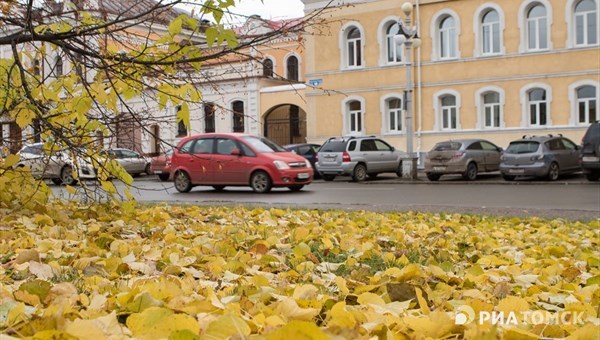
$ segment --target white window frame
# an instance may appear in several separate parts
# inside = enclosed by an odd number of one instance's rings
[[[273,66],[272,67],[272,78],[277,78],[278,76],[277,72],[276,71],[276,60],[273,56],[269,55],[265,55],[262,60],[262,62],[263,62],[267,60],[268,59],[270,60]],[[260,75],[263,76],[264,74],[264,67]],[[261,64],[262,66],[263,64],[261,62]]]
[[[475,94],[475,101],[478,113],[476,125],[477,129],[486,130],[494,130],[501,129],[505,127],[504,115],[505,97],[505,92],[502,88],[495,86],[487,86],[477,90]],[[491,93],[492,92],[496,92],[499,96],[499,102],[500,126],[496,127],[490,127],[486,126],[485,121],[485,111],[486,105],[483,98],[485,94]]]
[[[552,88],[548,85],[544,83],[531,83],[521,88],[520,93],[520,98],[522,107],[522,111],[521,126],[525,128],[545,128],[549,127],[553,125],[552,120]],[[529,92],[532,90],[537,88],[542,89],[546,91],[546,111],[547,115],[546,119],[547,123],[546,125],[539,125],[539,123],[534,125],[530,124],[530,111]]]
[[[363,97],[357,96],[350,96],[341,102],[342,121],[343,123],[342,131],[342,135],[359,136],[364,135],[365,129],[365,101]],[[350,128],[351,119],[354,114],[360,114],[361,124],[359,131],[351,131]],[[361,107],[359,111],[349,111],[349,104],[354,101],[358,101]]]
[[[565,17],[567,24],[568,31],[566,44],[567,48],[580,48],[591,47],[600,45],[600,36],[598,36],[595,44],[583,44],[577,45],[576,40],[576,31],[575,8],[580,0],[567,0],[566,4]],[[596,27],[600,29],[600,0],[594,0],[596,5]]]
[[[340,31],[339,38],[339,43],[341,63],[341,69],[361,69],[365,67],[365,42],[366,38],[364,28],[357,22],[353,21],[348,23],[342,27]],[[360,39],[355,40],[360,44],[354,45],[359,47],[361,51],[361,56],[360,60],[355,61],[360,61],[360,65],[349,65],[349,52],[347,35],[352,28],[357,28],[360,33]]]
[[[597,116],[596,119],[600,120],[599,108],[600,102],[600,82],[592,80],[582,80],[574,83],[569,86],[569,98],[571,109],[570,124],[573,126],[586,126],[590,124],[588,116],[588,122],[580,123],[579,120],[579,99],[577,96],[577,90],[584,86],[590,86],[595,87],[596,91],[595,99],[596,103]]]
[[[519,50],[521,53],[528,52],[535,52],[551,50],[553,48],[552,39],[552,32],[551,28],[553,23],[553,9],[548,0],[530,0],[522,3],[519,9],[518,16],[518,22],[521,40],[520,41]],[[529,49],[529,32],[528,19],[527,15],[530,9],[539,4],[546,8],[546,23],[545,27],[546,31],[547,44],[547,48],[541,49],[540,48],[534,49]]]
[[[504,39],[505,21],[505,15],[501,8],[496,3],[485,3],[476,10],[473,22],[473,29],[475,33],[475,49],[473,55],[476,57],[484,57],[504,55],[505,53]],[[494,10],[498,13],[499,23],[499,39],[500,51],[492,53],[483,53],[483,18],[490,10]]]
[[[461,55],[459,38],[461,33],[461,25],[460,18],[457,13],[453,11],[448,9],[444,9],[435,13],[431,22],[430,31],[432,42],[431,58],[433,61],[444,60],[453,60],[460,59]],[[441,50],[440,26],[442,21],[447,17],[451,17],[455,20],[454,35],[454,48],[456,52],[456,55],[451,57],[443,58],[442,59]]]
[[[391,93],[381,98],[380,103],[380,108],[382,115],[381,123],[382,121],[381,132],[382,135],[396,135],[405,133],[405,114],[403,108],[404,104],[403,99],[403,94],[399,93]],[[394,129],[390,129],[391,119],[391,114],[395,112],[396,120],[400,119],[402,130]],[[389,106],[390,101],[395,99],[400,100],[400,108],[391,110]]]
[[[388,61],[387,57],[388,55],[388,40],[391,39],[392,45],[395,46],[394,40],[393,39],[394,35],[388,35],[387,31],[392,25],[397,24],[401,24],[401,19],[396,16],[388,16],[381,21],[378,28],[378,41],[380,48],[379,66],[392,65],[400,65],[404,63],[405,57],[404,52],[404,48],[400,46],[399,50],[395,50],[396,56],[398,51],[400,52],[400,61]]]
[[[434,117],[434,126],[435,130],[442,131],[457,131],[461,130],[460,112],[461,104],[461,98],[460,93],[454,90],[449,89],[445,89],[435,93],[433,97],[433,104],[435,116]],[[443,128],[443,114],[445,114],[444,109],[441,104],[441,99],[449,95],[454,96],[456,102],[454,107],[456,110],[456,128]]]

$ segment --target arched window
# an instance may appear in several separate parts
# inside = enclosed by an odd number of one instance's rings
[[[452,130],[457,129],[457,124],[458,112],[456,100],[456,97],[452,95],[446,95],[440,98],[440,103],[442,119],[442,129],[448,130]]]
[[[575,46],[581,46],[594,45],[598,43],[598,18],[597,5],[594,0],[583,0],[576,3],[574,17],[575,39]]]
[[[389,25],[386,31],[386,53],[387,57],[386,58],[387,63],[396,63],[401,62],[402,58],[402,46],[395,43],[394,37],[399,34],[400,30],[400,26],[398,22],[393,22],[389,24]]]
[[[299,61],[297,57],[292,55],[288,57],[286,61],[287,75],[287,79],[291,81],[298,81],[299,79]]]
[[[33,63],[33,74],[36,76],[40,76],[41,74],[41,70],[40,61],[36,59]]]
[[[391,98],[386,101],[386,107],[388,127],[388,132],[398,133],[403,131],[403,127],[402,100],[399,98]]]
[[[348,123],[348,132],[351,134],[357,134],[361,133],[363,129],[362,126],[363,125],[362,118],[362,106],[360,102],[356,100],[351,100],[346,105],[347,109]]]
[[[351,27],[348,31],[346,35],[347,62],[347,67],[357,67],[362,65],[362,46],[361,35],[360,30],[356,27]]]
[[[274,68],[273,61],[270,59],[268,58],[263,61],[263,76],[271,78],[272,77],[273,77]]]
[[[204,106],[204,120],[205,132],[208,133],[215,132],[215,107],[214,103],[205,103]]]
[[[529,122],[530,126],[546,126],[548,123],[548,107],[546,91],[543,89],[538,88],[534,88],[527,93]]]
[[[56,77],[59,77],[63,75],[63,61],[61,57],[59,55],[56,59],[55,66],[55,73]]]
[[[244,124],[244,103],[241,101],[234,101],[232,104],[232,108],[233,116],[232,114],[233,122],[233,132],[243,132],[245,131]]]
[[[501,111],[500,94],[497,92],[488,92],[483,95],[483,108],[484,128],[496,128],[500,127],[501,123]]]
[[[597,113],[597,106],[598,104],[596,100],[596,87],[589,85],[579,87],[576,91],[578,120],[578,123],[583,124],[588,124],[596,121],[599,117]]]
[[[527,32],[527,50],[544,50],[548,48],[548,43],[549,39],[548,32],[548,21],[546,8],[541,4],[538,3],[530,8],[527,13],[527,22],[526,26]]]
[[[447,16],[441,20],[439,26],[439,59],[451,59],[457,57],[457,44],[456,23],[455,19],[451,16]]]
[[[481,32],[482,54],[485,55],[493,54],[497,54],[501,52],[500,22],[500,18],[498,12],[493,9],[489,9],[483,16],[481,24]]]

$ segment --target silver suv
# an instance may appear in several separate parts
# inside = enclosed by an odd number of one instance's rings
[[[15,167],[29,167],[33,176],[42,179],[49,179],[57,185],[64,184],[69,185],[73,185],[77,183],[77,177],[80,179],[92,179],[96,178],[96,173],[89,162],[80,160],[76,165],[78,176],[74,176],[73,171],[74,164],[67,152],[61,151],[48,155],[44,149],[44,143],[34,143],[23,147],[18,153],[20,157],[19,163]]]
[[[371,136],[369,137],[357,137],[331,138],[322,145],[317,155],[316,169],[325,181],[331,181],[337,176],[351,176],[353,181],[359,182],[365,180],[367,176],[374,178],[380,173],[391,172],[395,172],[400,178],[402,175],[402,159],[406,157],[407,153],[397,150],[382,139]]]
[[[559,175],[569,173],[580,171],[580,147],[570,140],[559,135],[549,135],[545,136],[524,136],[521,140],[512,141],[504,152],[501,158],[500,171],[504,179],[510,181],[514,180],[516,176],[524,176],[545,177],[549,180],[553,181],[558,179]]]

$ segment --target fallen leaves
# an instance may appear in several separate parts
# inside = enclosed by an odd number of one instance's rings
[[[558,220],[492,218],[483,216],[348,212],[335,211],[154,206],[136,210],[105,206],[81,207],[58,202],[44,211],[16,214],[0,210],[0,332],[12,337],[134,338],[210,339],[243,338],[260,335],[270,339],[374,338],[445,338],[452,337],[507,338],[570,337],[582,339],[600,332],[598,314],[600,295],[599,221],[584,223]],[[495,325],[479,318],[479,313],[518,313],[517,324]],[[537,311],[547,313],[551,321],[565,315],[579,317],[539,325],[521,316]],[[474,311],[466,324],[455,324],[455,313],[468,307]]]

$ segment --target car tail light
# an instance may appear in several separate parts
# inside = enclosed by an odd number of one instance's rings
[[[529,158],[531,159],[529,160],[534,161],[541,160],[545,157],[542,155],[536,155]]]
[[[456,152],[453,156],[453,158],[459,158],[463,157],[465,153],[463,152]]]
[[[342,162],[350,162],[351,160],[351,158],[349,154],[345,151],[344,151],[342,155]]]

